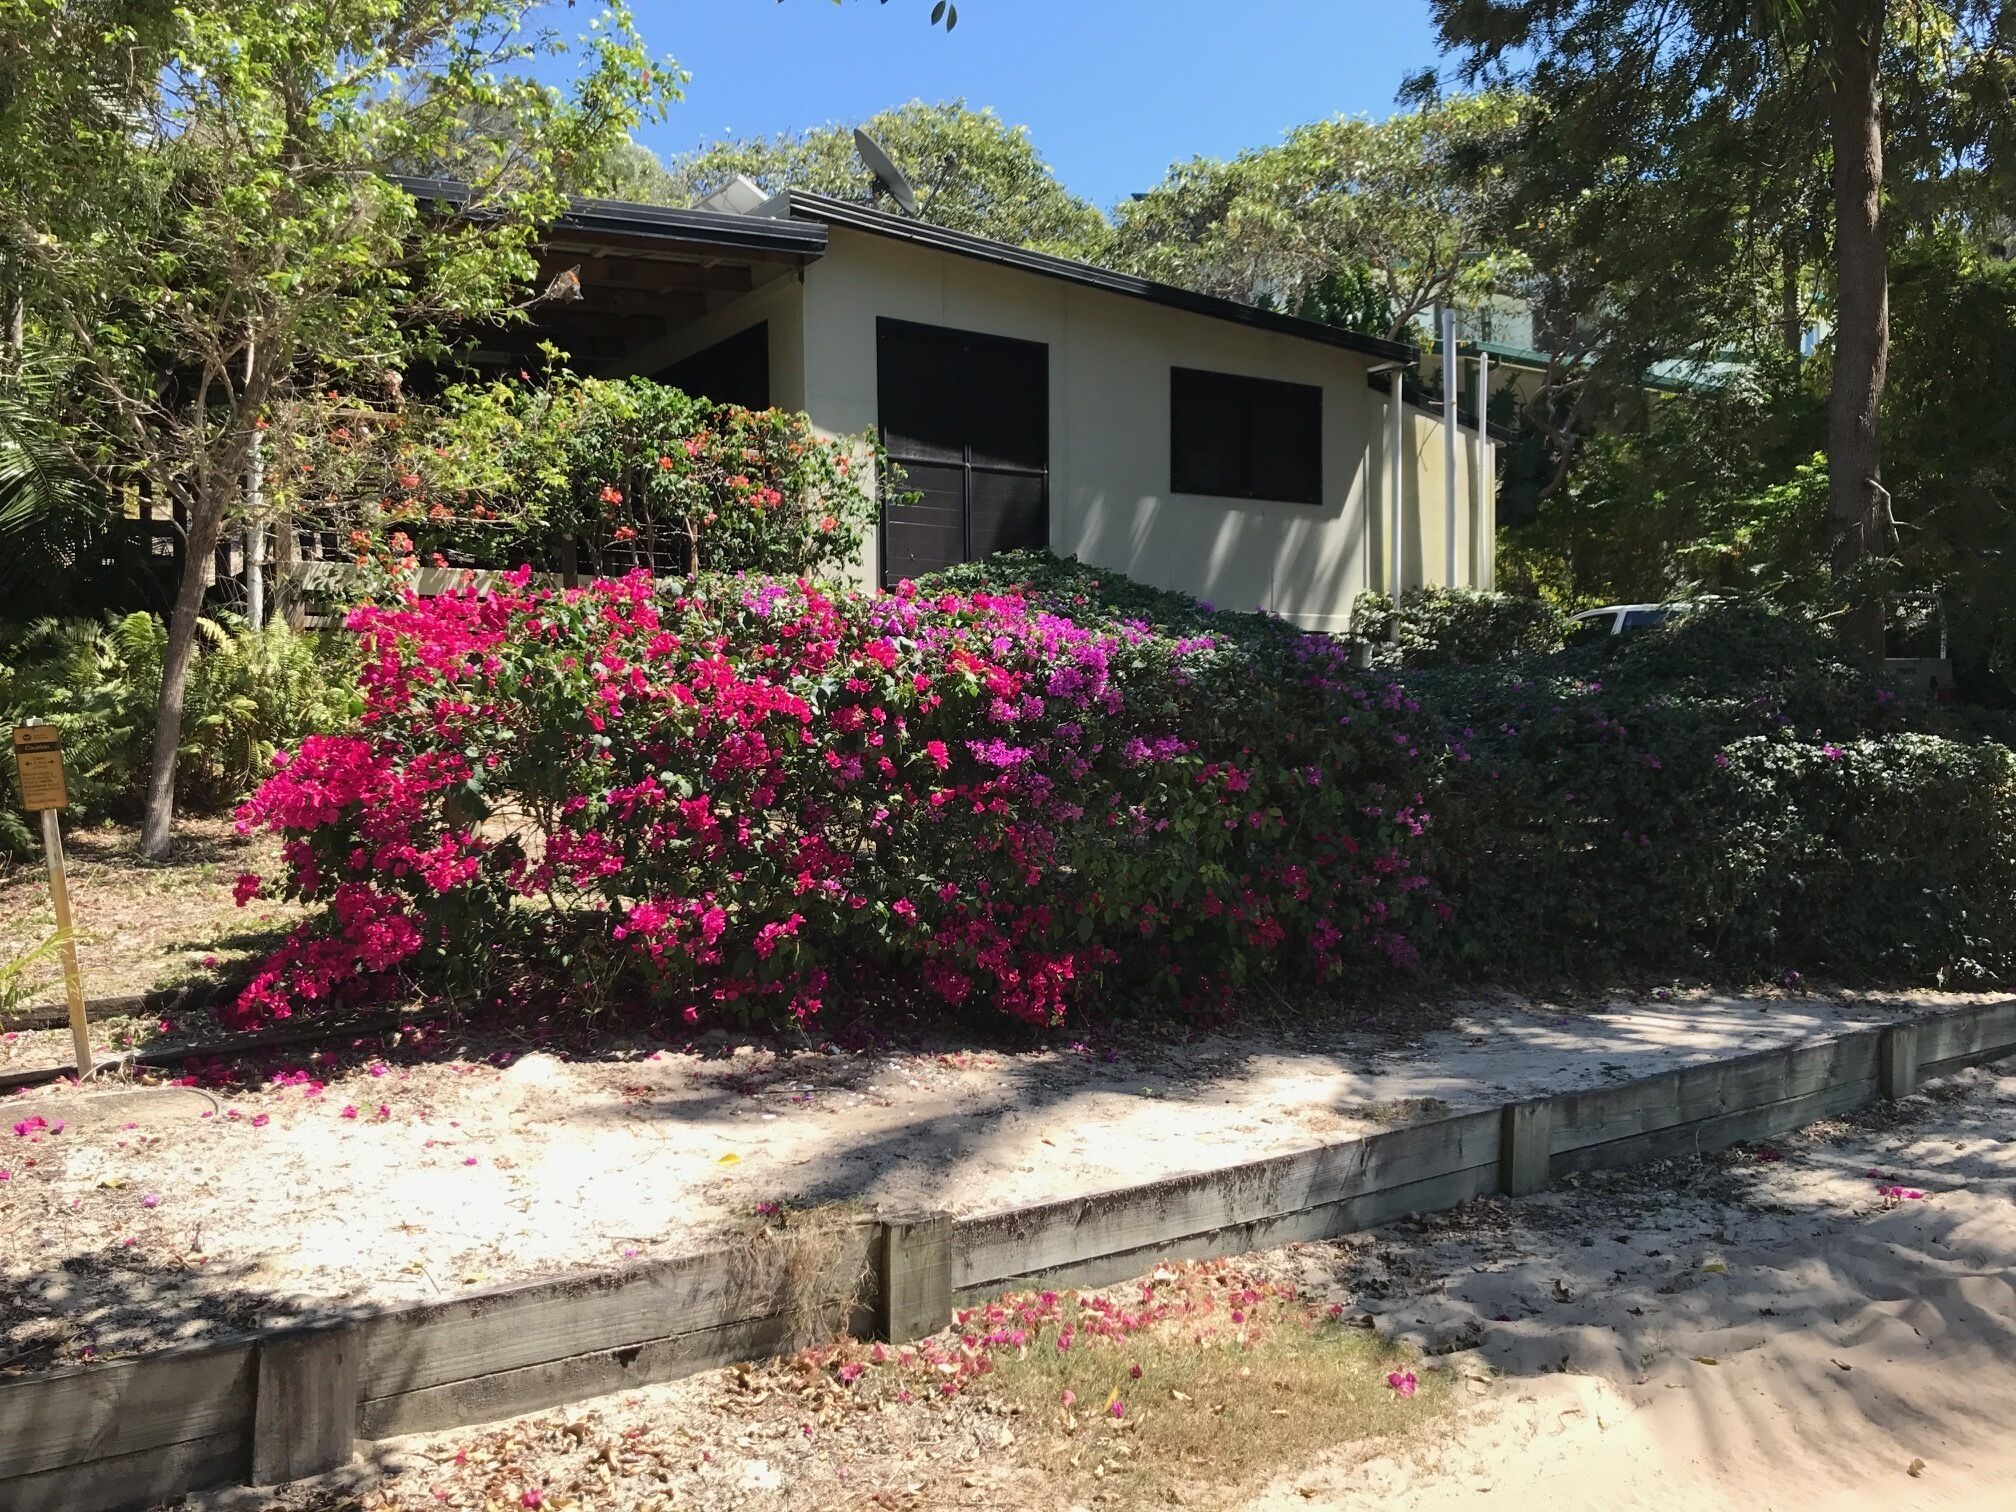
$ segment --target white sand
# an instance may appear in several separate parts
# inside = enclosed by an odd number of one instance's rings
[[[82,1119],[64,1094],[8,1100],[0,1130],[0,1234],[0,1360],[57,1324],[67,1332],[56,1358],[128,1350],[288,1315],[297,1304],[434,1297],[475,1285],[690,1250],[766,1203],[853,1202],[987,1211],[1248,1160],[1374,1129],[1398,1101],[1435,1098],[1453,1109],[1618,1080],[1837,1032],[1894,1014],[1878,1001],[1693,996],[1591,1014],[1507,1001],[1461,1013],[1451,1028],[1413,1037],[1311,1032],[1290,1039],[1232,1036],[1105,1061],[1089,1052],[900,1054],[659,1053],[646,1060],[572,1062],[531,1055],[505,1070],[457,1063],[343,1071],[316,1097],[289,1086],[224,1099],[213,1117],[186,1095],[152,1113]],[[56,1118],[71,1107],[71,1127],[40,1142],[15,1138],[8,1126],[32,1110]],[[1960,994],[1886,999],[1917,1009],[1978,1000]]]
[[[1482,1342],[1441,1359],[1480,1412],[1425,1462],[1331,1463],[1285,1477],[1252,1505],[1256,1511],[1311,1507],[1600,1509],[1604,1510],[2016,1508],[2016,1079],[2005,1066],[1966,1072],[1895,1111],[1815,1128],[1781,1144],[1781,1162],[1616,1174],[1519,1203],[1480,1205],[1457,1224],[1382,1229],[1365,1251],[1364,1279],[1388,1297],[1359,1296],[1385,1329],[1431,1348]],[[1887,1182],[1924,1191],[1924,1200],[1884,1203],[1876,1189]]]

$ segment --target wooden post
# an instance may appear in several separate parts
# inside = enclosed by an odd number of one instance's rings
[[[94,1063],[90,1045],[87,1016],[75,946],[59,815],[67,805],[67,788],[60,747],[60,730],[52,725],[32,724],[15,727],[12,740],[24,808],[39,813],[73,1041],[77,1077],[81,1081],[92,1073]]]
[[[898,1343],[921,1338],[947,1327],[951,1320],[951,1214],[942,1211],[901,1215],[884,1219],[879,1256],[880,1282],[877,1291],[877,1332],[889,1342]]]
[[[353,1455],[363,1351],[358,1333],[348,1327],[306,1328],[262,1341],[259,1345],[250,1484],[275,1485],[323,1473],[347,1464]]]
[[[1550,1099],[1505,1104],[1502,1114],[1500,1161],[1501,1185],[1506,1195],[1521,1196],[1543,1191],[1549,1184],[1554,1107]]]
[[[1919,1026],[1916,1022],[1889,1026],[1883,1030],[1879,1043],[1879,1078],[1882,1094],[1886,1099],[1897,1100],[1911,1095],[1917,1090],[1919,1054]]]
[[[74,939],[74,926],[67,890],[67,881],[58,810],[50,808],[41,810],[41,823],[64,978],[70,1027],[72,1032],[77,1076],[80,1081],[91,1074],[94,1063],[90,1042],[86,1009]]]

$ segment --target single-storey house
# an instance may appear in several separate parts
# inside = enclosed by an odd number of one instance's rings
[[[1265,609],[1313,629],[1343,629],[1359,592],[1452,581],[1488,587],[1493,575],[1494,438],[1459,420],[1452,491],[1440,414],[1401,392],[1398,375],[1420,361],[1414,348],[795,190],[739,211],[582,200],[547,233],[541,270],[580,295],[542,315],[537,337],[551,336],[585,373],[649,375],[726,402],[800,410],[832,436],[877,429],[906,476],[856,568],[861,583],[881,585],[1004,549],[1039,546],[1231,609]],[[415,192],[452,197],[453,186],[414,182]]]

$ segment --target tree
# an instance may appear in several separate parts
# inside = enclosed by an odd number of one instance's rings
[[[871,116],[860,126],[877,139],[917,188],[924,218],[934,224],[1019,245],[1079,247],[1103,231],[1104,220],[1093,206],[1065,190],[1030,141],[1026,128],[1010,126],[991,110],[975,111],[958,100],[936,103],[916,101]],[[772,192],[797,187],[864,205],[875,202],[875,180],[859,160],[849,126],[833,125],[806,131],[719,142],[666,163],[659,176],[640,171],[633,152],[614,166],[626,187],[656,202],[689,205],[743,174]]]
[[[22,299],[27,340],[68,375],[59,418],[69,456],[110,488],[138,482],[179,517],[186,549],[164,656],[140,846],[159,857],[169,848],[183,701],[210,561],[229,522],[245,508],[244,477],[264,427],[301,392],[335,382],[393,386],[409,358],[442,350],[451,332],[522,310],[537,228],[564,207],[563,178],[578,162],[597,161],[673,88],[671,73],[653,69],[620,6],[596,19],[571,94],[537,81],[526,65],[567,48],[555,34],[525,27],[532,0],[326,0],[315,7],[223,0],[196,7],[65,0],[0,0],[0,257]],[[471,190],[454,213],[420,204],[384,170],[440,157],[453,143]],[[510,130],[472,139],[470,119],[508,121]]]
[[[1222,161],[1201,158],[1174,166],[1162,184],[1117,210],[1113,234],[1096,249],[1101,260],[1142,275],[1240,300],[1296,308],[1329,281],[1329,298],[1368,269],[1380,285],[1386,317],[1374,334],[1399,339],[1422,314],[1500,284],[1518,271],[1496,234],[1506,183],[1497,148],[1519,128],[1526,109],[1513,93],[1491,91],[1435,101],[1377,122],[1346,117],[1295,128],[1281,143]]]
[[[1779,288],[1777,332],[1789,339],[1801,264],[1812,254],[1825,268],[1833,328],[1827,449],[1831,558],[1844,640],[1872,658],[1883,654],[1883,611],[1873,569],[1890,548],[1880,420],[1889,348],[1885,211],[1886,110],[1929,165],[1964,149],[1951,130],[1965,119],[1956,85],[1979,49],[1969,39],[1994,25],[2001,8],[1987,0],[1922,0],[1909,8],[1886,0],[1769,0],[1755,7],[1700,0],[1433,0],[1442,40],[1461,54],[1463,79],[1520,87],[1536,101],[1519,160],[1536,186],[1523,207],[1553,242],[1602,282],[1611,331],[1636,341],[1662,323],[1628,320],[1632,294],[1681,306],[1718,285],[1703,273],[1740,264],[1773,269]],[[1721,290],[1744,293],[1748,279],[1720,279]]]

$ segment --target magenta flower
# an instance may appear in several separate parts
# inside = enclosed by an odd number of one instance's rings
[[[1385,1382],[1400,1398],[1407,1399],[1414,1397],[1418,1389],[1418,1379],[1413,1371],[1395,1371],[1388,1374]]]
[[[149,1193],[141,1198],[142,1208],[153,1209],[159,1206],[159,1198],[157,1194]]]

